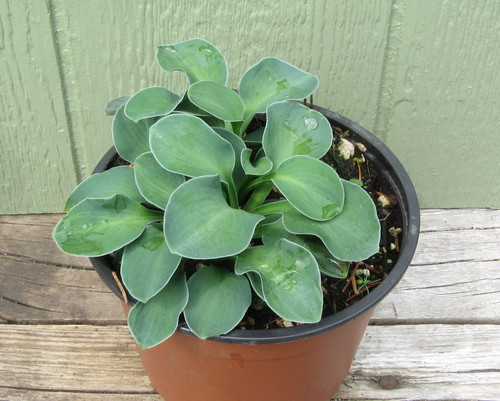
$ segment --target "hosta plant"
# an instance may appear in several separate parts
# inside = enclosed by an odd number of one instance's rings
[[[184,94],[176,94],[163,87],[155,86],[144,89],[129,98],[120,98],[108,106],[116,109],[112,126],[113,140],[117,153],[128,163],[91,176],[80,184],[69,197],[66,204],[67,213],[55,227],[53,238],[60,248],[69,254],[93,257],[111,254],[119,261],[121,281],[136,301],[127,319],[131,331],[141,348],[151,347],[172,336],[181,318],[198,337],[205,338],[227,333],[239,324],[253,300],[260,298],[279,316],[292,322],[311,323],[321,320],[323,305],[321,276],[346,277],[348,262],[364,260],[379,250],[380,227],[374,203],[361,186],[341,179],[333,168],[320,160],[332,147],[332,129],[326,117],[296,101],[310,96],[319,87],[317,77],[276,58],[265,58],[244,72],[237,91],[227,87],[227,67],[225,57],[206,40],[196,39],[157,48],[157,59],[163,71],[183,70],[191,84]],[[257,114],[263,122],[260,127],[254,122]]]

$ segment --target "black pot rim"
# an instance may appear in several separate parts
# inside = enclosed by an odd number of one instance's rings
[[[373,309],[392,289],[400,280],[409,266],[416,249],[420,228],[420,212],[417,195],[411,180],[403,166],[389,148],[370,132],[351,120],[339,114],[317,106],[309,106],[321,113],[335,124],[342,126],[364,142],[368,149],[366,154],[380,169],[392,185],[399,204],[402,210],[403,224],[402,238],[398,260],[385,280],[367,295],[353,305],[348,307],[337,313],[324,318],[318,323],[301,325],[288,328],[281,328],[265,330],[248,330],[235,329],[227,334],[209,338],[209,340],[229,343],[248,344],[264,344],[294,341],[311,337],[324,333],[342,325]],[[111,273],[108,260],[104,257],[90,258],[95,269],[106,284],[118,297],[122,298],[121,291]],[[100,161],[93,173],[104,171],[111,160],[117,153],[113,146]],[[194,336],[187,326],[180,325],[178,329],[180,333]]]

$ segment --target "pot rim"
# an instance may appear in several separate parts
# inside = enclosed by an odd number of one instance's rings
[[[324,333],[342,325],[374,308],[392,289],[400,280],[409,266],[416,249],[420,228],[420,213],[417,195],[414,187],[408,174],[401,163],[387,146],[370,132],[351,120],[339,114],[315,105],[308,105],[313,109],[318,111],[330,120],[346,129],[369,145],[366,153],[372,162],[376,164],[386,176],[393,188],[398,202],[402,210],[403,225],[402,238],[398,260],[382,283],[353,305],[324,318],[320,322],[290,327],[265,330],[235,329],[226,334],[210,338],[206,340],[230,343],[247,344],[264,344],[294,341],[311,337]],[[94,267],[104,281],[113,292],[121,298],[121,292],[112,275],[105,257],[90,258]],[[101,160],[92,173],[104,171],[111,160],[117,153],[113,146]],[[188,335],[195,336],[187,326],[180,325],[176,331]]]

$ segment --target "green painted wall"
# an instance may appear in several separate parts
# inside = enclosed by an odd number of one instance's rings
[[[88,175],[100,157],[111,144],[110,119],[104,115],[103,108],[109,99],[134,92],[149,85],[167,85],[181,91],[187,86],[179,74],[163,73],[155,63],[155,46],[200,36],[211,41],[226,55],[230,68],[230,84],[235,85],[245,69],[265,56],[277,56],[319,76],[321,83],[314,102],[341,113],[371,130],[391,147],[407,168],[415,184],[423,207],[500,207],[500,169],[498,156],[500,119],[500,45],[500,0],[376,0],[368,1],[336,0],[164,0],[160,1],[144,0],[0,0],[0,213],[61,212],[64,199],[77,182]]]

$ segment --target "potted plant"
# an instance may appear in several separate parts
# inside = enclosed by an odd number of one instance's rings
[[[318,78],[276,58],[265,58],[244,73],[237,91],[227,88],[227,61],[213,45],[200,38],[157,48],[157,59],[163,71],[183,70],[191,86],[182,96],[156,86],[143,89],[131,97],[119,98],[109,104],[109,111],[115,114],[112,129],[114,146],[101,161],[94,174],[81,183],[67,199],[66,214],[54,229],[53,237],[59,248],[70,254],[90,257],[95,268],[112,290],[122,297],[131,332],[138,344],[143,363],[156,389],[168,400],[328,400],[343,381],[376,303],[395,285],[408,266],[416,246],[419,227],[418,203],[410,180],[393,154],[367,131],[335,113],[296,101],[309,97],[318,88]],[[381,226],[374,195],[394,209],[401,227],[392,227],[398,255],[391,271],[377,268],[365,261],[380,252]],[[326,304],[340,283],[352,293],[347,308],[335,313]],[[333,153],[359,169],[359,178],[340,177],[327,157]],[[386,192],[365,190],[360,166],[368,163]],[[255,329],[255,313],[275,317],[273,325],[292,327]],[[386,277],[370,279],[370,271]],[[341,132],[334,141],[334,130]]]

